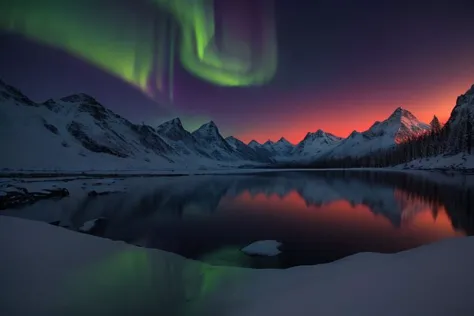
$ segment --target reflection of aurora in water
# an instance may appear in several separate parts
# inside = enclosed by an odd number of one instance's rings
[[[160,315],[196,315],[201,308],[206,298],[228,281],[236,281],[245,270],[213,266],[196,261],[188,260],[173,254],[158,252],[151,252],[143,248],[129,248],[107,255],[100,255],[100,259],[93,263],[88,265],[70,278],[65,280],[68,289],[63,293],[68,298],[64,301],[75,300],[77,304],[69,304],[75,313],[81,312],[78,308],[82,302],[88,302],[88,308],[94,306],[94,314],[109,313],[119,314],[123,313],[130,314],[153,311]]]
[[[195,75],[214,84],[228,86],[245,86],[265,83],[273,77],[277,64],[275,28],[273,18],[272,0],[243,0],[230,2],[225,0],[162,0],[140,1],[82,0],[74,1],[52,0],[7,0],[0,3],[0,28],[20,33],[28,37],[65,50],[102,68],[151,94],[158,90],[162,93],[168,93],[171,100],[173,96],[174,47],[179,47],[179,60],[186,69]]]

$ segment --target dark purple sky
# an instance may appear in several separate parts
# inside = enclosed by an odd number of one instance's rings
[[[275,4],[278,45],[278,68],[275,78],[265,86],[232,88],[215,86],[186,72],[177,63],[175,90],[175,103],[168,109],[145,96],[142,92],[119,79],[61,50],[36,43],[15,34],[0,34],[0,78],[19,88],[33,99],[38,101],[79,92],[91,94],[106,106],[135,122],[159,122],[172,116],[201,117],[196,123],[208,119],[214,120],[225,135],[233,134],[247,141],[253,138],[263,141],[284,136],[296,143],[307,133],[321,128],[344,137],[354,129],[361,130],[370,126],[373,121],[383,119],[399,106],[403,106],[423,120],[429,121],[433,113],[446,120],[454,104],[456,96],[466,91],[474,81],[474,0],[433,1],[335,0],[277,0]],[[130,10],[134,10],[134,1],[130,1]]]

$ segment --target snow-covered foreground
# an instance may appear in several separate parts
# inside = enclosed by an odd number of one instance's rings
[[[389,255],[366,253],[353,256],[329,264],[294,268],[286,270],[256,270],[211,266],[158,250],[146,249],[70,231],[38,222],[0,216],[0,247],[3,259],[0,268],[0,304],[3,315],[151,315],[217,315],[221,316],[302,315],[455,315],[472,315],[474,310],[472,295],[474,288],[474,237],[452,239],[397,254]]]

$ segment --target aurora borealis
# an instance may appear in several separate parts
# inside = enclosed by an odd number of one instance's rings
[[[173,98],[173,78],[176,40],[179,36],[179,55],[182,65],[197,77],[217,85],[230,86],[245,86],[265,83],[272,78],[276,70],[276,41],[270,1],[260,1],[260,5],[269,12],[263,10],[259,17],[261,26],[251,29],[259,35],[241,33],[235,36],[237,26],[225,21],[218,30],[215,11],[216,6],[212,0],[165,0],[141,1],[143,5],[135,10],[128,10],[126,1],[95,0],[75,1],[66,2],[59,0],[36,1],[32,0],[9,0],[2,2],[0,9],[0,27],[6,30],[24,35],[29,38],[60,48],[97,66],[152,94],[151,87],[154,79],[156,88],[163,94],[165,73],[168,73],[168,96],[171,102]],[[228,2],[221,1],[220,14],[227,21]],[[243,11],[240,17],[246,24],[251,17]],[[256,47],[261,43],[261,50]]]
[[[7,0],[0,3],[0,78],[18,87],[39,101],[82,91],[93,95],[106,106],[132,120],[155,124],[179,115],[190,129],[210,118],[215,121],[225,136],[232,134],[246,141],[286,138],[293,142],[301,140],[307,132],[321,129],[346,137],[353,129],[364,130],[376,120],[384,119],[400,104],[427,122],[434,113],[442,119],[447,118],[457,96],[465,91],[474,81],[474,4],[471,0],[431,1],[429,5],[410,1],[368,0],[302,0],[297,2],[286,0],[136,0],[76,0]]]

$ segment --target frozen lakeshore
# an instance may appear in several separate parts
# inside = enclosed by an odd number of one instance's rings
[[[39,222],[0,216],[0,248],[4,259],[0,267],[1,305],[3,315],[105,315],[152,314],[177,315],[311,315],[472,315],[474,304],[471,298],[474,288],[474,237],[455,238],[392,255],[365,253],[352,256],[329,264],[300,267],[284,270],[257,270],[212,266],[159,250],[147,249],[71,231]]]

